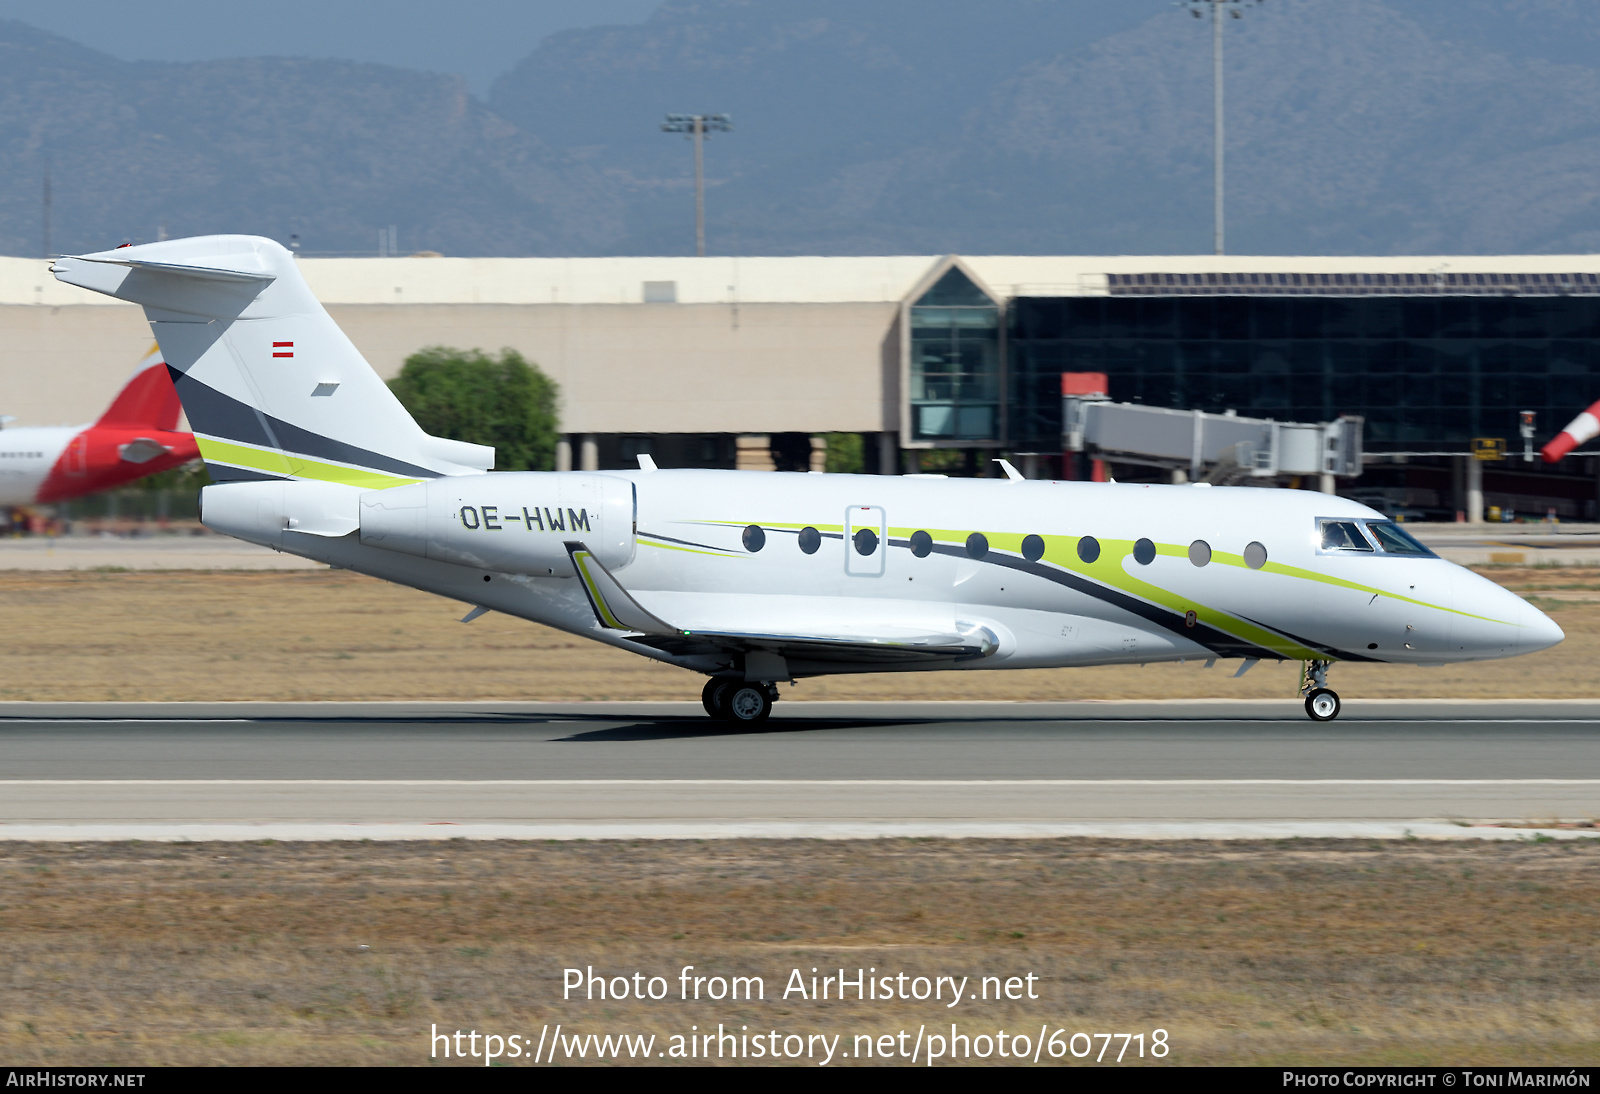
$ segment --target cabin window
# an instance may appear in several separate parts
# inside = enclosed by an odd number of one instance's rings
[[[1077,546],[1077,554],[1081,561],[1087,564],[1095,562],[1100,554],[1100,544],[1093,536],[1084,536],[1079,539]]]
[[[1351,551],[1372,553],[1373,548],[1361,532],[1359,526],[1355,521],[1323,520],[1320,524],[1320,539],[1321,549],[1325,551]]]
[[[1140,538],[1134,545],[1132,554],[1136,562],[1142,565],[1149,565],[1156,557],[1156,547],[1149,538]]]
[[[1205,567],[1212,559],[1212,549],[1205,540],[1196,540],[1189,545],[1188,556],[1192,564],[1197,567]]]
[[[821,533],[814,527],[807,526],[798,533],[798,544],[803,553],[809,555],[813,554],[819,549],[821,542]]]
[[[920,530],[913,533],[910,538],[910,550],[916,558],[925,558],[931,553],[933,545],[932,537],[928,532]]]
[[[1045,551],[1045,543],[1041,536],[1031,534],[1023,538],[1021,546],[1021,552],[1026,561],[1035,562],[1042,558]]]
[[[966,549],[969,556],[974,559],[982,559],[987,555],[989,548],[988,540],[982,533],[974,532],[967,538]]]
[[[1268,557],[1267,550],[1264,545],[1259,542],[1252,542],[1245,547],[1243,558],[1247,566],[1254,570],[1260,570],[1265,564]]]
[[[1393,522],[1368,522],[1367,528],[1384,552],[1390,554],[1418,556],[1433,556],[1432,552],[1397,524]]]
[[[742,541],[747,550],[752,553],[758,552],[765,546],[766,538],[763,529],[756,525],[752,525],[743,530]]]
[[[877,532],[870,528],[861,528],[855,532],[852,538],[855,549],[861,556],[872,556],[878,548],[879,538]]]

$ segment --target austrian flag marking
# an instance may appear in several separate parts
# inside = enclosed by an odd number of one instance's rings
[[[294,344],[292,341],[272,342],[274,358],[294,358],[293,348]]]

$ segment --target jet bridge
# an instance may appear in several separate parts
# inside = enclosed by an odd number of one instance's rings
[[[1101,459],[1187,472],[1189,479],[1223,485],[1294,475],[1357,477],[1362,473],[1363,417],[1347,415],[1326,423],[1299,423],[1241,417],[1231,411],[1215,414],[1109,401],[1104,392],[1104,380],[1097,374],[1063,374],[1063,450]],[[1100,378],[1098,386],[1088,378]]]

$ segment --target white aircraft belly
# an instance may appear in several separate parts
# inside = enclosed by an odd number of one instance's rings
[[[1098,617],[1030,609],[961,605],[957,609],[962,618],[981,621],[1002,638],[1001,647],[990,667],[1023,668],[1137,663],[1170,660],[1176,657],[1210,658],[1212,654],[1201,645],[1137,620],[1117,622]]]

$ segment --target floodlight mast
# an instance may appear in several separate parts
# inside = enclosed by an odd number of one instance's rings
[[[696,253],[698,257],[705,257],[703,142],[711,132],[732,132],[731,116],[726,114],[703,115],[668,114],[661,128],[665,132],[691,135],[694,145],[696,231]]]
[[[1225,9],[1234,19],[1243,17],[1237,6],[1245,0],[1182,0],[1194,17],[1201,18],[1206,7],[1210,8],[1213,30],[1213,84],[1214,138],[1214,255],[1225,254],[1224,213],[1224,89],[1223,64],[1223,13]],[[1263,0],[1254,0],[1258,5]]]

